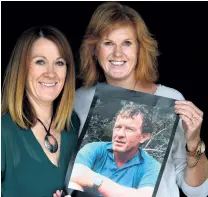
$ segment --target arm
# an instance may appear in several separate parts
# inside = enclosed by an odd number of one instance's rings
[[[76,183],[81,186],[84,187],[92,188],[93,186],[93,178],[94,180],[96,176],[100,176],[103,178],[103,182],[99,188],[98,187],[98,192],[104,196],[105,197],[113,197],[117,196],[122,197],[130,197],[128,196],[135,197],[141,196],[146,197],[152,197],[153,192],[154,188],[152,187],[145,187],[137,189],[129,188],[118,184],[108,178],[98,174],[94,172],[89,168],[81,164],[75,164],[72,174],[71,179],[72,182]]]
[[[105,177],[104,176],[104,180],[101,186],[99,187],[98,192],[104,196],[105,197],[113,197],[117,196],[122,197],[130,197],[128,196],[135,197],[140,197],[138,196],[147,197],[152,197],[152,196],[154,189],[153,187],[144,187],[137,189],[127,187],[123,186],[120,185]]]
[[[196,150],[197,145],[200,140],[200,134],[201,126],[203,118],[203,112],[202,112],[192,103],[188,101],[178,101],[175,106],[175,110],[180,116],[183,122],[182,126],[181,124],[181,129],[184,129],[184,137],[185,137],[184,141],[186,141],[189,151],[193,151]],[[208,187],[208,166],[207,159],[204,153],[203,153],[200,158],[198,164],[194,167],[190,168],[186,163],[184,175],[184,181],[181,181],[180,185],[185,194],[189,196],[193,196],[195,192],[199,194],[198,196],[202,195],[203,196],[207,196],[208,192],[207,185]],[[185,153],[185,144],[183,144],[183,149],[185,157],[187,157],[187,161],[189,165],[193,165],[196,159],[195,157],[189,156]]]
[[[86,178],[86,179],[88,178],[88,174],[87,171],[81,169],[85,169],[86,167],[90,169],[93,168],[95,161],[95,160],[99,160],[100,157],[102,157],[102,146],[105,144],[101,142],[94,142],[92,143],[87,144],[81,149],[80,149],[76,156],[75,163],[72,170],[72,174],[70,180],[68,184],[68,188],[78,190],[83,191],[83,190],[82,186],[85,186],[83,185],[79,185],[79,180],[77,180],[73,178],[74,176],[77,177],[77,176],[81,178],[83,183],[87,181],[83,180]]]

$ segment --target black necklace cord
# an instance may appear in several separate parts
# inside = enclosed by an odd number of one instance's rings
[[[44,139],[44,144],[47,149],[52,153],[55,153],[58,149],[58,143],[55,137],[50,133],[50,129],[52,124],[53,118],[53,114],[51,120],[48,130],[47,128],[46,128],[42,121],[38,118],[37,119],[42,125],[44,128],[46,132],[46,135]],[[53,139],[54,143],[55,144],[51,144],[48,138],[49,137],[51,137]]]

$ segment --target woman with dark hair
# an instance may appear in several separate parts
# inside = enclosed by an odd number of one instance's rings
[[[64,187],[64,180],[72,150],[73,150],[77,140],[79,125],[79,120],[73,109],[75,85],[75,73],[74,62],[71,48],[65,36],[59,30],[54,27],[48,26],[32,27],[25,31],[18,40],[14,49],[7,68],[3,85],[2,102],[2,114],[1,121],[2,127],[1,150],[1,165],[2,181],[1,192],[3,197],[14,197],[18,196],[25,197],[36,197],[51,196],[58,189]]]

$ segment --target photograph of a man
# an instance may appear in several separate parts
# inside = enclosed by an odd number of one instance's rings
[[[150,139],[152,131],[151,130],[143,129],[144,127],[148,128],[148,124],[151,124],[146,117],[149,115],[137,105],[132,103],[124,106],[117,114],[115,118],[114,123],[111,142],[94,142],[84,145],[77,154],[68,188],[84,191],[83,196],[88,197],[86,196],[123,197],[135,196],[152,197],[155,185],[157,180],[161,165],[158,161],[151,156],[140,147],[141,144]]]

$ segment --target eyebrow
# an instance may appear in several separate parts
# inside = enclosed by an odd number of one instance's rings
[[[39,57],[46,59],[48,59],[44,56],[40,55],[36,55],[34,56],[30,59],[41,58]],[[59,57],[55,60],[61,59],[66,60],[62,57]]]
[[[128,129],[135,130],[135,128],[133,127],[125,127]]]
[[[127,126],[126,128],[128,129],[135,130],[135,127],[133,127]],[[121,124],[115,124],[114,128],[115,127],[121,126]]]
[[[33,55],[31,59],[40,58],[41,57],[45,59],[46,59],[44,56],[40,55],[35,55],[34,57]]]

